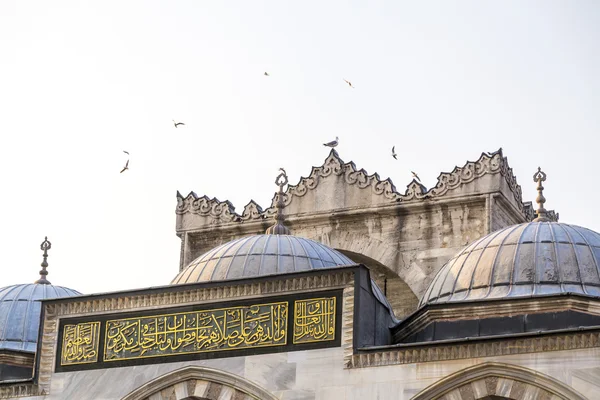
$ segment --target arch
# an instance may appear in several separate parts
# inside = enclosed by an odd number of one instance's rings
[[[342,231],[332,230],[329,232],[300,232],[304,236],[320,242],[341,252],[354,260],[353,255],[360,255],[374,261],[386,271],[386,275],[392,274],[402,280],[410,289],[418,299],[426,289],[430,281],[433,276],[428,276],[419,266],[416,262],[407,261],[405,256],[400,253],[396,244],[387,243],[363,231],[354,232],[347,230]]]
[[[129,393],[121,400],[165,400],[169,399],[184,400],[215,400],[223,398],[232,399],[244,399],[277,400],[277,398],[266,390],[259,386],[239,376],[223,371],[211,368],[198,366],[186,366],[163,375],[150,381]]]
[[[368,256],[343,249],[336,249],[345,255],[353,261],[365,265],[370,271],[370,276],[385,294],[397,318],[402,319],[416,310],[419,303],[419,299],[415,294],[407,283],[389,268],[378,261]]]
[[[547,399],[580,400],[588,400],[574,389],[559,381],[544,374],[527,368],[503,363],[488,362],[461,370],[433,384],[414,396],[411,400],[430,400],[435,399],[439,400],[486,399],[506,399],[515,400],[539,398]]]

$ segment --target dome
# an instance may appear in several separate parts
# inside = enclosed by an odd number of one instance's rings
[[[289,235],[274,235],[256,235],[234,240],[217,247],[205,253],[193,261],[173,279],[172,284],[227,280],[297,272],[355,264],[352,260],[339,252],[313,240]]]
[[[538,222],[534,221],[505,228],[490,234],[469,245],[444,265],[434,278],[420,302],[420,306],[433,303],[456,302],[483,299],[494,299],[569,293],[594,296],[600,296],[600,234],[582,227],[555,222]]]
[[[9,350],[35,353],[38,336],[38,330],[40,322],[41,304],[40,300],[81,295],[77,291],[63,287],[49,284],[40,284],[35,283],[8,286],[0,289],[0,350]]]

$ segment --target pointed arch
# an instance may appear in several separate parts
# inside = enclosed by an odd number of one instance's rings
[[[414,396],[412,400],[484,399],[501,398],[515,400],[534,398],[556,398],[566,400],[587,400],[586,398],[567,385],[551,377],[536,371],[519,366],[501,363],[488,362],[461,370],[433,384]]]
[[[214,400],[218,398],[270,400],[277,400],[276,397],[261,387],[239,376],[223,371],[211,368],[198,366],[186,366],[163,375],[148,382],[126,395],[122,400],[144,400],[148,399],[155,400],[171,399],[182,400],[198,399],[205,400]]]

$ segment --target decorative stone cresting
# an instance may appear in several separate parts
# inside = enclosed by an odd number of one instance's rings
[[[425,389],[411,399],[414,400],[467,400],[488,399],[493,396],[515,400],[529,399],[544,400],[587,400],[583,396],[567,385],[551,377],[529,369],[509,364],[489,362],[470,367],[455,373],[439,381]]]
[[[370,190],[377,195],[381,195],[392,204],[396,202],[405,202],[436,198],[443,196],[450,190],[457,188],[487,174],[501,174],[505,179],[521,212],[526,216],[527,212],[523,204],[521,187],[508,164],[507,158],[503,156],[502,149],[492,153],[482,153],[477,161],[469,161],[462,167],[456,167],[450,172],[441,173],[437,179],[437,184],[429,190],[421,184],[414,180],[408,185],[404,194],[398,193],[390,178],[382,180],[377,173],[369,175],[364,169],[358,169],[353,162],[345,163],[333,148],[321,167],[313,167],[309,176],[301,178],[298,184],[288,186],[285,194],[284,205],[290,204],[295,197],[301,197],[318,186],[321,180],[330,176],[343,176],[345,181],[349,185],[355,185],[361,189]],[[223,201],[205,196],[199,197],[194,192],[190,192],[185,198],[177,191],[177,214],[193,213],[212,217],[215,223],[226,222],[241,222],[259,220],[272,216],[275,210],[278,194],[274,196],[268,209],[264,210],[253,200],[246,205],[241,215],[235,213],[235,209],[229,201]]]
[[[259,386],[238,376],[217,369],[195,366],[189,366],[170,372],[147,383],[125,396],[122,400],[183,400],[191,397],[209,400],[278,400],[275,396]]]

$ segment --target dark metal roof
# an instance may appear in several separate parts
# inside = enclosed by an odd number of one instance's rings
[[[494,299],[564,293],[572,293],[595,296],[600,296],[600,234],[582,227],[554,222],[531,222],[505,228],[490,234],[468,246],[442,267],[421,299],[420,306],[433,303],[458,302],[480,299]]]
[[[77,291],[64,287],[47,284],[39,284],[33,283],[8,286],[0,289],[0,350],[9,350],[35,353],[40,320],[41,306],[40,300],[47,299],[80,295]]]
[[[277,235],[256,235],[234,240],[217,247],[200,256],[193,261],[173,279],[172,284],[228,280],[242,278],[289,273],[355,264],[352,260],[339,252],[313,240],[289,235]]]
[[[343,254],[321,243],[308,239],[291,235],[268,234],[250,236],[228,242],[209,251],[194,260],[172,280],[171,284],[181,284],[230,280],[292,273],[354,265],[357,264]],[[392,308],[384,294],[374,281],[371,281],[372,290],[377,300],[386,306],[394,319]]]

